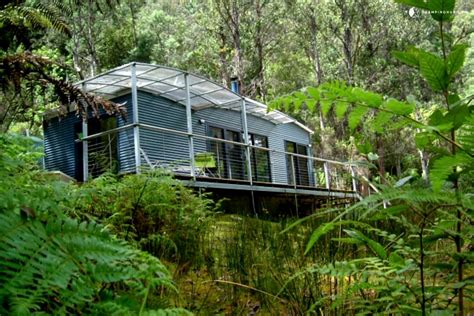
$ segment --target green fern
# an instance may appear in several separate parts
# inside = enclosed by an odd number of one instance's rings
[[[98,297],[102,289],[117,284],[134,289],[135,293],[146,292],[145,282],[153,288],[160,286],[174,289],[168,272],[159,260],[129,246],[124,242],[115,239],[95,223],[83,223],[67,218],[51,216],[44,222],[32,218],[25,219],[13,213],[0,214],[0,300],[4,309],[1,313],[27,314],[40,311],[68,313],[82,312],[92,308],[94,303],[99,301]]]

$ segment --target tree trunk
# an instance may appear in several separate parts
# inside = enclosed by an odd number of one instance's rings
[[[256,23],[255,44],[257,51],[257,66],[256,73],[257,73],[255,85],[255,96],[260,97],[265,103],[265,96],[264,83],[265,85],[264,76],[264,46],[262,30],[262,14],[263,6],[260,0],[256,0],[255,7],[257,19]]]

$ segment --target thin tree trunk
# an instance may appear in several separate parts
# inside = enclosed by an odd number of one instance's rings
[[[260,0],[256,0],[255,6],[257,19],[256,24],[255,44],[257,51],[257,75],[255,87],[255,96],[262,98],[265,102],[265,92],[264,87],[265,83],[264,76],[264,47],[262,29],[262,14],[263,6]]]

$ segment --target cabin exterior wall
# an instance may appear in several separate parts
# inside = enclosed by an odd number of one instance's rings
[[[76,137],[75,126],[82,121],[74,113],[70,113],[62,119],[54,118],[44,123],[44,130],[45,166],[47,170],[59,170],[72,177],[76,177],[76,169],[82,167],[82,157],[78,156],[77,151],[79,147],[75,142]],[[158,165],[162,162],[165,166],[171,162],[181,161],[189,165],[189,153],[188,140],[186,136],[140,128],[140,146],[142,150],[142,165],[147,165],[149,161]],[[163,97],[153,95],[142,91],[138,91],[138,118],[140,123],[176,130],[187,133],[186,114],[184,106]],[[282,124],[276,125],[264,119],[248,114],[247,117],[249,133],[267,136],[269,148],[280,151],[285,151],[285,140],[306,145],[310,144],[310,133],[295,124]],[[197,111],[192,111],[193,134],[208,136],[208,126],[223,127],[230,130],[242,131],[241,112],[213,107]],[[131,172],[135,171],[134,145],[133,132],[131,128],[118,133],[117,150],[119,173]],[[271,180],[276,183],[288,183],[286,171],[288,166],[284,155],[270,155]],[[133,115],[131,94],[127,94],[113,100],[119,103],[126,102],[127,116],[126,120],[118,117],[118,127],[133,123]],[[194,136],[194,149],[195,153],[208,151],[207,140]]]
[[[81,121],[74,113],[69,113],[67,116],[62,118],[56,117],[43,123],[44,137],[44,152],[45,170],[57,170],[66,174],[71,177],[76,178],[76,145],[73,139],[76,139],[75,130],[75,125]]]
[[[145,92],[139,91],[138,96],[139,122],[142,123],[187,132],[185,107],[168,99]],[[180,135],[175,135],[167,133],[158,133],[140,128],[140,145],[151,161],[189,159],[187,138]],[[284,124],[276,125],[264,119],[248,114],[247,117],[249,133],[267,136],[269,149],[285,151],[285,140],[306,145],[310,144],[310,134],[295,124]],[[241,112],[212,107],[192,112],[192,125],[194,134],[207,136],[207,126],[223,127],[230,130],[242,131]],[[270,160],[272,182],[288,184],[286,172],[280,172],[287,169],[287,162],[284,155],[272,155]],[[205,139],[194,137],[194,149],[195,153],[208,151]],[[165,156],[163,152],[163,148],[168,148]],[[202,119],[206,123],[199,123]]]

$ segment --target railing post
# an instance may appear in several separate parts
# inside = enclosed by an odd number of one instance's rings
[[[133,129],[134,139],[134,147],[135,165],[136,173],[139,174],[141,170],[140,142],[139,135],[139,126],[138,105],[137,86],[136,67],[136,63],[132,63],[131,68],[131,89],[132,101],[133,121],[134,125]]]
[[[326,189],[329,190],[330,190],[331,186],[330,185],[331,179],[330,174],[329,165],[327,161],[325,161],[323,166],[324,168],[324,172],[326,185]]]
[[[87,139],[82,141],[83,161],[83,181],[86,182],[88,181],[89,164],[88,157],[88,143]],[[82,126],[82,138],[86,138],[88,135],[88,111],[87,104],[84,109],[85,114],[84,112],[85,117],[83,117]],[[82,89],[85,94],[86,92],[86,84],[82,82]]]
[[[299,211],[297,193],[297,189],[296,174],[295,170],[294,159],[295,157],[292,155],[290,155],[291,164],[292,174],[292,178],[294,190],[295,207],[297,219],[299,216]]]
[[[291,167],[292,175],[292,180],[295,191],[297,187],[296,178],[295,168],[294,161],[294,156],[290,154]]]
[[[186,98],[185,102],[186,108],[187,130],[188,134],[188,142],[189,152],[190,164],[191,170],[190,170],[192,179],[195,179],[195,163],[194,150],[193,137],[192,118],[191,99],[190,95],[189,78],[187,73],[185,73],[184,76],[185,88]]]
[[[251,165],[250,146],[249,146],[247,118],[246,111],[246,105],[245,100],[246,99],[242,98],[241,109],[242,120],[243,134],[244,132],[245,153],[246,158],[248,173],[248,178],[251,186],[252,184],[253,186],[253,179]]]
[[[352,165],[350,165],[352,181],[352,187],[353,191],[357,193],[357,182],[356,178],[355,167]]]

